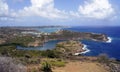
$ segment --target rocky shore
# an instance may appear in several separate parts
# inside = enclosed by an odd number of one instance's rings
[[[84,44],[82,44],[82,43],[78,41],[70,40],[71,41],[67,41],[59,42],[56,46],[56,50],[58,50],[63,53],[68,55],[72,54],[70,55],[78,55],[82,52],[86,51],[84,48],[83,50]],[[75,53],[80,53],[78,54]]]

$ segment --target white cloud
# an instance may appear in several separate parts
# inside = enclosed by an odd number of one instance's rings
[[[14,10],[9,9],[9,7],[7,3],[3,0],[0,0],[0,21],[9,21],[7,20],[11,21],[14,20],[16,16],[16,12],[14,12]]]
[[[111,4],[110,4],[109,0],[91,0],[90,2],[87,1],[86,0],[84,5],[80,5],[78,10],[79,10],[80,15],[82,15],[86,17],[96,18],[99,19],[103,19],[108,17],[112,15],[113,13],[114,15],[114,9],[113,9]]]
[[[24,7],[24,9],[19,11],[20,15],[25,16],[39,16],[48,18],[52,19],[53,18],[67,18],[66,13],[63,11],[61,11],[54,7],[54,0],[31,0],[31,3],[32,5],[28,7]]]
[[[53,6],[53,0],[31,0],[32,6],[35,7],[42,8],[44,6],[49,6],[49,5]]]
[[[7,15],[8,15],[8,13],[9,9],[7,4],[1,0],[0,1],[0,16]]]
[[[111,4],[110,4],[109,0],[85,0],[85,3],[84,4],[79,6],[78,9],[78,11],[74,12],[72,11],[68,12],[62,11],[56,8],[55,9],[54,0],[30,0],[31,4],[30,6],[27,6],[22,9],[15,12],[15,11],[10,9],[6,2],[5,2],[2,0],[0,0],[0,15],[1,20],[9,20],[9,19],[11,20],[12,18],[12,21],[15,16],[15,19],[19,19],[20,18],[18,17],[24,18],[24,17],[28,18],[30,15],[30,17],[35,16],[42,17],[50,19],[54,19],[52,20],[57,19],[62,20],[66,19],[64,20],[68,19],[66,20],[79,19],[86,18],[90,19],[88,18],[102,19],[110,17],[113,13],[114,15],[114,9],[113,9]],[[24,0],[20,0],[18,1],[22,1]],[[17,16],[18,18],[16,18]]]

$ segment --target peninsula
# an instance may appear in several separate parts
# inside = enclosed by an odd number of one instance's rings
[[[0,30],[0,45],[9,44],[15,44],[20,46],[29,47],[34,47],[41,46],[46,42],[53,40],[85,40],[83,39],[87,40],[100,41],[104,42],[108,41],[108,37],[104,34],[90,33],[91,32],[86,33],[88,32],[77,32],[65,30],[61,30],[54,32],[50,33],[46,33],[38,31],[33,28],[29,27],[31,28],[27,27],[29,28],[25,27],[26,28],[22,27],[24,28],[19,27],[21,28],[17,27],[1,27]],[[44,26],[43,28],[45,28]]]
[[[86,51],[84,48],[83,50],[84,44],[80,43],[82,42],[77,41],[69,40],[71,41],[67,41],[59,42],[60,43],[56,44],[56,48],[54,48],[62,53],[64,53],[66,55],[78,55],[82,52]]]

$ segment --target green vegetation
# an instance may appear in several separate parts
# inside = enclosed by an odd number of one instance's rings
[[[15,57],[42,57],[55,58],[59,58],[61,53],[58,51],[54,49],[54,50],[38,51],[40,50],[18,50],[16,49],[16,45],[10,44],[5,46],[3,45],[4,46],[0,46],[0,55],[8,56]]]
[[[56,49],[43,51],[35,50],[20,50],[16,49],[16,46],[18,46],[14,44],[2,45],[0,47],[0,55],[8,56],[13,57],[18,57],[31,58],[35,58],[39,57],[37,58],[41,57],[54,58],[61,58],[65,57],[65,54],[63,53],[65,49],[66,52],[70,52],[71,50],[76,49],[79,45],[79,43],[75,41],[71,41],[73,42],[65,42],[65,44],[61,43],[59,44],[57,44]],[[16,43],[21,43],[19,41]],[[13,43],[15,42],[14,40]],[[72,48],[71,46],[72,44]],[[29,63],[28,61],[27,63]]]
[[[42,66],[41,70],[44,72],[52,72],[51,66],[48,62],[44,62],[43,64],[42,62]]]
[[[65,62],[63,61],[52,61],[49,63],[53,66],[61,67],[65,66]]]
[[[32,36],[27,36],[17,37],[19,36],[16,37],[11,40],[10,39],[10,44],[14,44],[27,47],[29,43],[35,41],[34,37],[33,39]]]
[[[24,56],[29,55],[31,57],[37,57],[41,54],[39,52],[41,51],[29,51],[21,50],[17,50],[15,45],[9,45],[7,46],[0,46],[0,55],[8,56],[15,57],[26,57]]]
[[[0,46],[0,55],[9,56],[13,56],[15,54],[16,48],[14,45],[11,45],[7,46]]]
[[[0,55],[2,56],[6,56],[13,57],[19,59],[22,63],[26,65],[29,64],[39,64],[40,62],[40,58],[58,58],[62,57],[61,53],[58,51],[54,49],[55,50],[38,51],[40,50],[17,50],[15,45],[14,45],[10,44],[12,45],[0,46]]]
[[[41,56],[51,58],[57,58],[61,57],[61,53],[58,51],[54,49],[55,50],[51,50],[41,51]]]
[[[61,59],[59,59],[53,58],[55,59],[51,58],[46,58],[48,59],[44,59],[43,62],[44,64],[44,62],[48,62],[51,66],[60,67],[66,66],[64,65],[66,64],[65,60]]]

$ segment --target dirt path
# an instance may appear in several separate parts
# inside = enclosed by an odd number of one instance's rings
[[[90,62],[80,62],[76,61],[78,62],[69,62],[68,65],[67,63],[65,67],[54,68],[53,71],[54,72],[110,72],[106,70],[103,66],[98,63]]]
[[[39,72],[40,67],[39,63],[38,65],[31,65],[27,66],[27,72]]]

